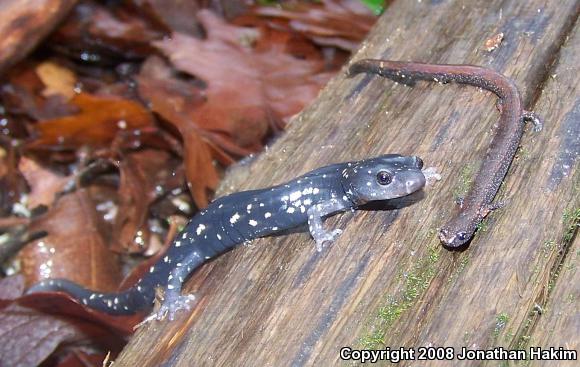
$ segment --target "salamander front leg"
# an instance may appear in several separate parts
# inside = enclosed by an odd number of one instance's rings
[[[323,228],[322,219],[326,216],[344,210],[345,206],[337,200],[329,201],[314,205],[307,210],[308,218],[309,230],[316,243],[316,250],[321,252],[326,242],[332,243],[336,237],[342,233],[342,230],[338,229],[329,232]]]
[[[198,252],[193,252],[179,263],[177,264],[168,277],[168,281],[164,291],[162,304],[157,312],[153,313],[143,321],[146,322],[153,320],[162,320],[166,317],[170,320],[174,319],[177,312],[183,309],[190,310],[195,297],[193,294],[181,295],[182,285],[185,280],[192,270],[196,269],[204,260]]]

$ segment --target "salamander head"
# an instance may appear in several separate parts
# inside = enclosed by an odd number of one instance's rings
[[[473,236],[477,228],[477,223],[483,220],[483,216],[473,216],[465,212],[463,212],[440,229],[438,235],[445,247],[452,248],[458,248],[464,246]],[[471,218],[477,218],[474,220]]]
[[[343,170],[341,179],[347,195],[351,201],[359,205],[372,201],[392,199],[408,195],[425,187],[426,180],[421,170],[423,166],[423,162],[419,157],[413,156],[405,156],[390,154],[366,160],[351,163]]]

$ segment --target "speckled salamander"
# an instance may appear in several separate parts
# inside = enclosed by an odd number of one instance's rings
[[[439,237],[446,246],[455,248],[463,245],[471,239],[479,224],[487,214],[498,206],[492,202],[505,176],[518,148],[523,133],[525,121],[531,120],[535,126],[535,131],[541,131],[541,123],[538,116],[531,112],[523,110],[520,95],[517,88],[511,80],[492,70],[481,67],[468,65],[449,65],[365,59],[354,63],[350,66],[349,75],[353,76],[360,73],[368,73],[380,75],[400,83],[412,86],[418,80],[442,83],[454,82],[478,87],[495,93],[499,98],[500,117],[496,131],[481,167],[469,192],[462,201],[459,213],[439,230]]]
[[[104,293],[94,292],[70,281],[59,279],[47,279],[31,287],[27,293],[54,291],[66,292],[80,303],[92,309],[115,315],[125,315],[150,310],[154,303],[156,287],[164,288],[164,299],[159,311],[147,319],[173,318],[177,310],[189,307],[194,295],[181,295],[182,284],[189,274],[206,261],[249,240],[269,235],[308,223],[310,233],[316,242],[317,251],[321,251],[325,242],[331,242],[341,231],[337,229],[329,232],[323,228],[322,218],[336,213],[352,209],[370,201],[386,200],[405,196],[423,188],[426,181],[422,171],[423,161],[414,155],[409,157],[391,154],[365,160],[336,164],[317,169],[287,183],[268,188],[236,193],[217,199],[195,216],[175,239],[163,258],[150,268],[148,273],[131,288],[120,293]]]

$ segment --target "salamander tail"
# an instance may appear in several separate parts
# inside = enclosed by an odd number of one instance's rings
[[[155,295],[153,291],[145,292],[151,288],[142,287],[138,284],[131,288],[125,291],[116,293],[108,293],[94,292],[66,279],[50,279],[38,283],[34,285],[27,290],[26,294],[31,294],[43,292],[60,292],[65,293],[81,304],[91,309],[113,315],[130,315],[142,310],[147,310],[152,307]]]

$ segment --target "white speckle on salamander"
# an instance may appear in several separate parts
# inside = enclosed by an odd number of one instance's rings
[[[175,243],[175,247],[180,247],[181,245],[181,241],[176,241]]]
[[[290,201],[295,201],[299,198],[300,198],[302,194],[300,191],[296,191],[292,193],[291,193],[289,197]]]
[[[96,298],[96,296],[93,292],[89,297],[90,300],[92,300]]]
[[[307,200],[306,198],[303,202],[304,205],[309,206],[312,204],[312,201],[309,197]]]
[[[166,255],[163,259],[164,262],[166,263],[170,263],[170,261],[169,256]]]
[[[263,203],[259,203],[260,208],[261,207],[264,207],[266,205]]]
[[[249,220],[249,225],[254,226],[254,227],[257,226],[258,222],[252,219],[253,220]]]
[[[236,212],[230,219],[230,223],[233,224],[234,224],[238,221],[240,217],[239,213]]]
[[[221,235],[219,234],[220,233],[216,234],[217,239],[220,240],[222,239]]]
[[[206,228],[207,227],[203,224],[199,224],[196,230],[197,235],[199,236]]]
[[[278,227],[274,226],[275,227],[272,227],[273,232],[274,231],[278,230]]]
[[[295,208],[291,207],[290,207],[286,210],[287,212],[287,213],[291,214],[295,212]]]
[[[150,273],[153,273],[155,269],[155,266],[151,266],[149,270]]]
[[[319,193],[319,189],[315,187],[314,189],[313,187],[313,192],[312,193],[316,195],[317,194]]]
[[[266,212],[264,215],[265,218],[267,218],[271,217],[271,213],[270,212]]]

